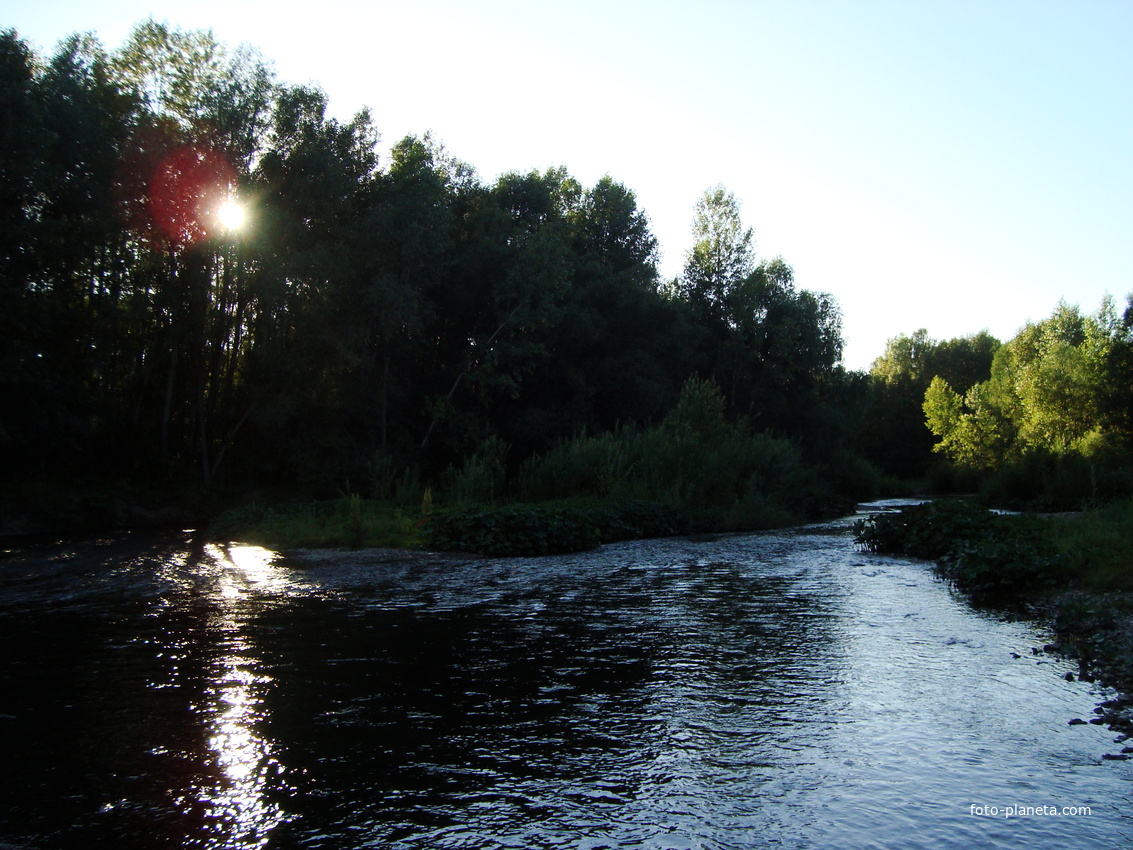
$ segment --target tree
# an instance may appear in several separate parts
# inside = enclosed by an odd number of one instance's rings
[[[688,352],[687,337],[678,325],[678,309],[657,292],[657,243],[632,191],[608,176],[580,194],[567,212],[570,278],[560,300],[540,334],[545,354],[532,363],[532,372],[514,399],[500,398],[496,425],[509,442],[524,452],[545,451],[559,438],[570,438],[585,430],[592,433],[615,429],[619,423],[657,421],[674,400],[682,377],[692,371],[684,360]]]
[[[928,428],[941,440],[934,450],[945,453],[955,464],[982,470],[995,469],[1035,451],[1057,457],[1070,454],[1091,454],[1122,441],[1121,433],[1113,434],[1115,422],[1104,415],[1113,379],[1114,350],[1122,345],[1123,323],[1118,320],[1109,298],[1094,316],[1083,316],[1078,309],[1061,301],[1048,320],[1028,324],[1010,341],[996,350],[989,380],[971,386],[962,397],[941,377],[934,378],[926,393],[924,405]]]
[[[182,31],[150,18],[134,27],[128,40],[114,57],[114,67],[123,85],[132,88],[143,100],[152,114],[173,120],[185,128],[197,123],[211,94],[224,87],[225,52],[211,31]]]
[[[996,468],[1002,463],[1010,441],[1010,427],[991,397],[987,384],[979,384],[972,387],[962,399],[942,376],[935,376],[926,391],[923,408],[929,430],[941,440],[933,450],[945,454],[955,463],[964,468],[984,471]]]
[[[694,244],[687,255],[683,274],[678,283],[679,295],[695,305],[703,315],[725,322],[729,320],[728,302],[733,290],[753,272],[755,266],[753,232],[751,228],[744,228],[740,216],[740,204],[721,184],[704,192],[696,204],[692,229]]]
[[[910,336],[902,334],[887,341],[885,352],[872,363],[870,371],[872,375],[888,384],[895,384],[907,381],[927,384],[934,375],[928,374],[932,368],[931,363],[937,344],[928,334],[927,330],[922,328],[916,331]]]
[[[467,167],[447,155],[428,135],[422,139],[410,136],[397,143],[391,151],[391,162],[369,225],[367,314],[370,326],[370,343],[376,377],[380,383],[379,440],[382,453],[391,450],[391,414],[402,443],[420,435],[422,428],[410,388],[422,379],[417,373],[426,358],[419,341],[424,327],[433,316],[431,299],[446,285],[451,273],[458,228],[457,196],[472,189],[476,182]]]
[[[928,469],[933,453],[933,433],[925,427],[925,400],[927,390],[935,377],[940,376],[944,383],[961,401],[972,387],[990,378],[992,360],[1001,343],[985,331],[976,334],[944,341],[933,340],[925,329],[919,329],[911,335],[902,334],[889,340],[882,355],[871,366],[871,402],[870,426],[863,436],[867,456],[888,472],[908,477],[922,476]]]
[[[44,123],[35,72],[35,58],[30,48],[11,29],[0,32],[0,158],[0,391],[6,401],[0,411],[0,447],[8,449],[27,437],[29,429],[28,414],[33,405],[37,367],[37,341],[31,332],[35,315],[31,279],[34,274],[34,247],[37,243],[36,198],[42,175],[40,152],[47,146],[47,133]],[[4,451],[4,460],[14,464],[23,452]]]
[[[327,117],[327,96],[314,86],[282,87],[277,94],[269,142],[252,177],[251,191],[260,199],[261,210],[257,216],[257,241],[262,251],[245,284],[257,301],[246,323],[246,396],[241,404],[245,412],[254,408],[250,421],[257,439],[243,443],[243,450],[264,474],[295,476],[308,486],[325,489],[345,480],[369,455],[373,446],[372,387],[357,391],[361,374],[371,374],[372,286],[375,270],[371,251],[373,216],[380,185],[376,147],[377,135],[367,110],[345,123]]]
[[[571,279],[570,247],[573,211],[583,194],[580,185],[563,169],[551,169],[541,175],[537,172],[503,174],[470,216],[475,231],[461,247],[469,263],[459,262],[460,274],[448,286],[452,299],[440,317],[461,330],[447,336],[451,347],[442,355],[448,361],[444,371],[453,376],[447,390],[433,395],[432,416],[420,446],[424,451],[443,420],[455,421],[463,413],[456,405],[457,394],[467,382],[475,393],[478,413],[466,422],[462,443],[477,443],[488,435],[487,412],[506,399],[517,399],[523,379],[547,352],[536,331],[550,326]]]
[[[736,284],[728,295],[726,306],[730,319],[719,369],[721,379],[727,376],[731,406],[757,416],[765,427],[792,433],[804,428],[815,399],[813,391],[822,377],[829,376],[842,357],[841,312],[831,295],[796,289],[793,269],[780,257],[759,264],[748,277]]]

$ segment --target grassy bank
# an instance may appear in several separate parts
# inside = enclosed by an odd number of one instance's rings
[[[227,510],[214,519],[208,528],[210,536],[217,539],[236,540],[280,549],[299,548],[347,548],[380,547],[411,548],[422,544],[421,517],[408,514],[402,507],[388,501],[363,499],[360,495],[352,495],[333,500],[293,502],[276,505],[252,504]]]
[[[351,496],[331,501],[294,503],[275,506],[249,505],[224,512],[210,525],[209,536],[279,548],[356,548],[371,547],[426,548],[443,551],[457,551],[493,557],[536,556],[586,550],[608,542],[709,531],[740,530],[725,512],[709,510],[691,511],[648,500],[582,497],[554,499],[537,502],[511,502],[436,509],[426,506],[419,512],[409,512],[391,502]],[[770,506],[761,514],[754,514],[748,507],[745,531],[794,524],[802,519],[798,515]]]
[[[1080,661],[1082,677],[1098,679],[1123,695],[1104,706],[1104,720],[1127,736],[1133,732],[1133,499],[1125,499],[1091,511],[1057,515],[1001,515],[965,501],[947,500],[927,503],[860,521],[855,528],[857,542],[873,552],[934,559],[937,571],[979,605],[1015,608],[1050,621],[1058,636],[1053,648]]]

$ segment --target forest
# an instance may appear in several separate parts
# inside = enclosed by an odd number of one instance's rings
[[[72,521],[122,521],[131,506],[169,503],[205,515],[223,506],[354,498],[396,505],[410,518],[447,508],[579,498],[621,501],[655,517],[696,517],[695,527],[754,528],[830,513],[858,499],[914,487],[979,492],[1001,504],[1075,508],[1133,494],[1133,299],[1122,310],[1109,298],[1091,315],[1065,303],[1003,344],[986,333],[937,342],[922,331],[894,336],[868,374],[843,369],[841,311],[832,295],[800,289],[785,258],[760,258],[736,198],[723,186],[708,188],[690,213],[695,241],[678,278],[660,278],[657,242],[632,190],[610,176],[584,187],[564,168],[508,173],[489,183],[429,135],[404,137],[380,160],[376,117],[363,110],[346,124],[328,115],[328,97],[317,86],[282,83],[258,52],[149,20],[138,25],[122,48],[108,52],[93,35],[74,35],[44,57],[12,30],[0,35],[0,371],[0,510],[6,531]]]

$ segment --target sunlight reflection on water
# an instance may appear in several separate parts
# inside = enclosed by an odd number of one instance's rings
[[[248,611],[242,600],[249,594],[282,592],[288,585],[287,575],[276,566],[277,554],[261,547],[239,545],[221,546],[206,545],[203,561],[211,565],[214,578],[211,595],[214,604],[209,611],[205,630],[222,648],[209,667],[204,709],[209,760],[215,765],[213,781],[198,784],[184,802],[187,809],[200,812],[206,825],[202,846],[213,848],[254,848],[266,846],[272,830],[286,818],[281,807],[268,799],[269,783],[277,783],[282,770],[271,743],[260,731],[267,718],[263,706],[265,693],[273,686],[273,678],[258,671],[262,664],[246,636]]]

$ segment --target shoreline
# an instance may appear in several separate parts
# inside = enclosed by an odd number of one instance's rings
[[[1133,738],[1133,591],[1126,537],[1130,534],[1128,513],[1133,510],[1133,502],[1115,504],[1091,511],[1019,514],[1000,513],[960,500],[944,500],[916,505],[891,514],[874,514],[854,524],[855,542],[875,554],[913,557],[933,561],[935,571],[974,607],[1016,616],[1048,627],[1056,639],[1037,651],[1049,652],[1079,663],[1078,678],[1112,690],[1116,696],[1101,703],[1089,721],[1078,718],[1070,722],[1105,725],[1118,734],[1117,744]],[[1132,747],[1110,758],[1126,759],[1133,755]]]

